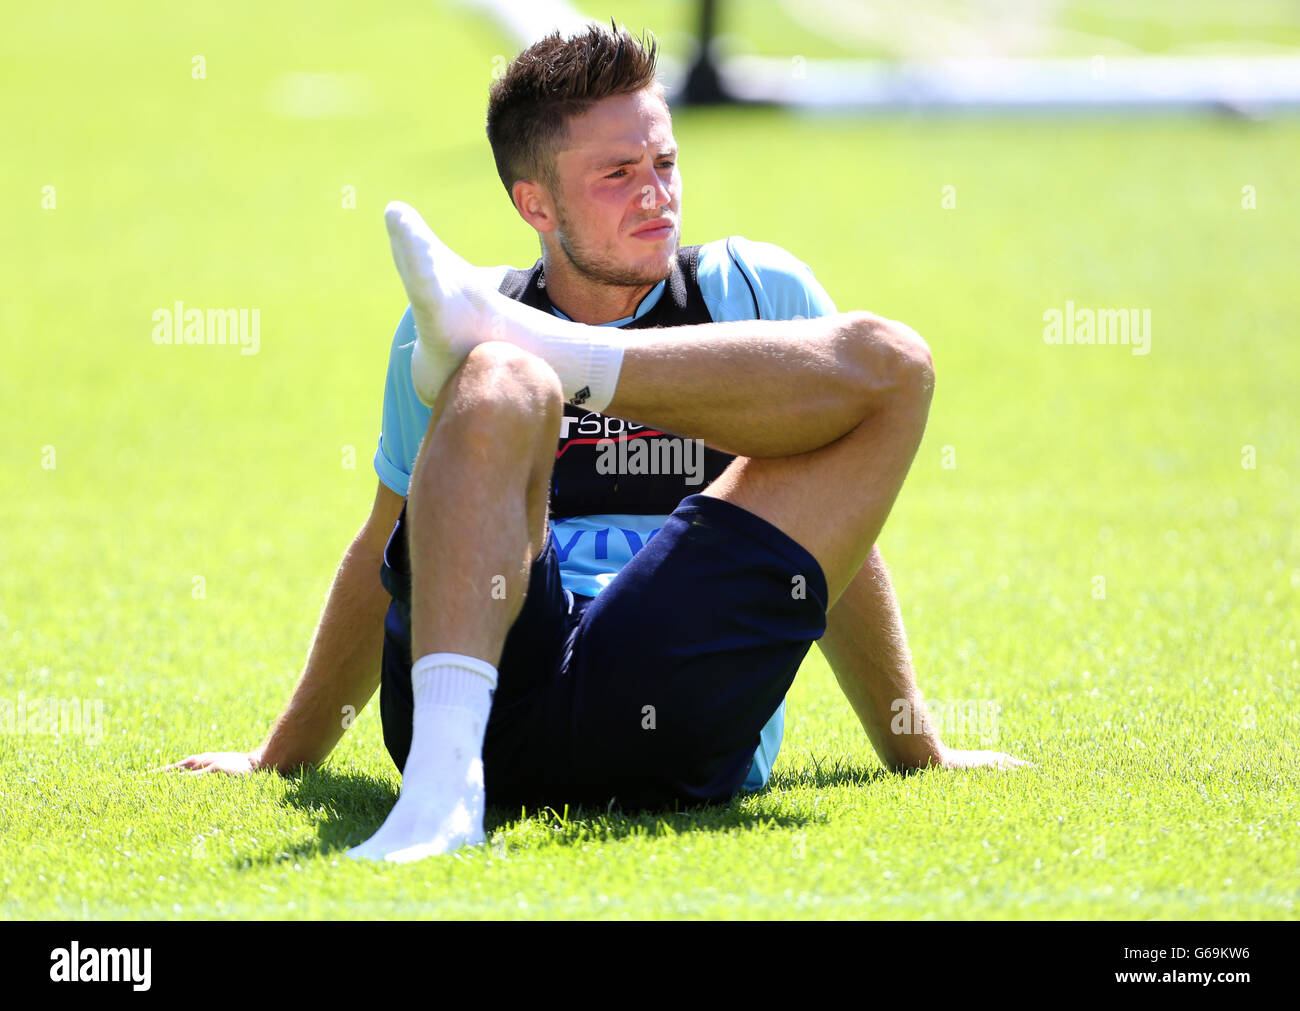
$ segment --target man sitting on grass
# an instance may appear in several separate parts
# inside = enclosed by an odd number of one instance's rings
[[[542,257],[530,270],[474,268],[441,243],[413,208],[392,203],[385,214],[395,261],[411,303],[393,339],[375,467],[381,480],[371,514],[342,560],[298,688],[264,743],[252,752],[195,754],[167,768],[240,773],[266,768],[285,772],[324,760],[344,732],[340,713],[361,709],[380,683],[384,742],[403,776],[400,798],[380,830],[350,855],[404,862],[482,841],[484,804],[653,807],[721,801],[765,785],[782,736],[785,693],[815,639],[883,762],[892,769],[1023,765],[1003,753],[949,750],[925,721],[896,598],[875,543],[923,435],[934,379],[929,347],[909,326],[866,312],[839,313],[807,267],[782,248],[737,237],[680,248],[682,185],[670,115],[655,73],[656,50],[621,30],[595,26],[571,39],[552,34],[523,52],[492,87],[486,126],[500,176],[517,212],[541,237]],[[889,731],[900,706],[909,711],[908,734]]]

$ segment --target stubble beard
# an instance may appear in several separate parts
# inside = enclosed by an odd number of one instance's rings
[[[589,280],[598,284],[621,287],[637,287],[649,284],[656,284],[666,279],[671,273],[672,258],[662,267],[644,267],[638,270],[620,267],[585,245],[575,237],[569,226],[571,221],[557,208],[557,220],[556,237],[561,248],[575,271]],[[672,253],[675,258],[680,238],[680,231],[675,234]]]

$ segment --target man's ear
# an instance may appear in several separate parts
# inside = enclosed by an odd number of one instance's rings
[[[520,216],[537,231],[542,233],[554,230],[558,223],[551,196],[544,186],[528,180],[517,180],[511,190],[512,199]]]

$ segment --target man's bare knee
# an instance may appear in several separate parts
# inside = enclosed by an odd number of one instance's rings
[[[864,411],[873,412],[883,407],[900,404],[917,406],[927,411],[934,387],[934,362],[929,346],[915,330],[903,323],[867,312],[847,313],[841,337],[842,349],[839,354],[851,364],[856,385],[862,395]]]
[[[475,347],[451,379],[440,421],[450,416],[460,417],[473,416],[475,427],[531,429],[541,427],[556,427],[563,412],[563,390],[556,373],[545,361],[513,345],[498,341],[489,341]]]

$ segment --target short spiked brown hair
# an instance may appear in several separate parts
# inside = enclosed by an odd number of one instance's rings
[[[519,54],[491,87],[487,116],[487,134],[501,181],[509,194],[517,180],[539,180],[554,189],[556,155],[566,139],[569,118],[587,111],[600,100],[653,87],[662,98],[663,90],[656,77],[657,41],[649,31],[643,41],[611,22],[610,26],[591,24],[586,31],[566,38],[558,32],[547,35]]]

